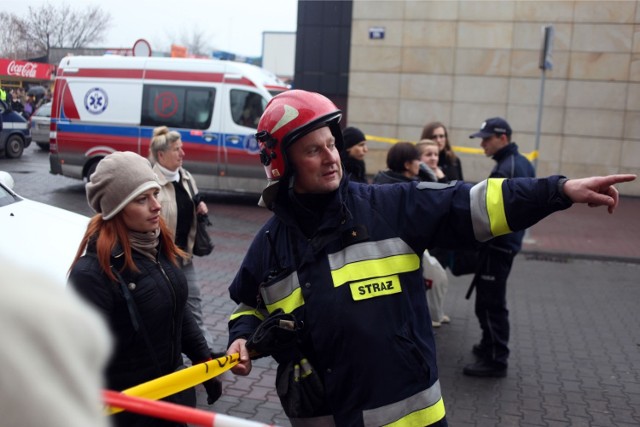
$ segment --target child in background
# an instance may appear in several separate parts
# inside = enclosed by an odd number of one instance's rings
[[[442,182],[446,183],[449,182],[444,173],[438,165],[439,155],[439,148],[437,142],[427,139],[423,139],[416,144],[416,145],[420,153],[421,171],[420,176],[422,180],[434,182]]]
[[[430,255],[426,250],[423,256],[423,264],[425,283],[427,290],[427,300],[433,328],[441,327],[441,324],[450,322],[450,318],[443,312],[444,299],[447,292],[448,284],[448,278],[446,272],[437,256],[442,250],[435,247]],[[419,142],[416,145],[420,154],[420,172],[419,176],[422,181],[449,183],[449,181],[443,172],[438,166],[439,154],[439,148],[436,142],[428,139],[424,139]]]
[[[429,122],[423,129],[420,139],[429,139],[434,141],[438,144],[439,152],[439,160],[438,165],[442,170],[448,180],[447,182],[455,180],[463,180],[463,177],[460,159],[455,154],[452,148],[447,129],[443,123],[439,122]]]

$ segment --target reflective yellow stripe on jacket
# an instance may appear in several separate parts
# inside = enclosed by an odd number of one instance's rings
[[[238,305],[230,317],[230,321],[242,316],[256,316],[262,321],[271,313],[280,308],[286,313],[290,313],[304,304],[298,277],[295,271],[281,280],[269,285],[268,287],[261,287],[260,292],[267,310],[260,310],[242,303]]]
[[[304,304],[304,302],[297,273],[295,271],[279,281],[261,289],[261,294],[264,302],[270,314],[280,308],[286,313],[290,313]]]
[[[440,384],[438,379],[431,387],[401,401],[373,409],[369,410],[363,411],[363,420],[365,426],[373,425],[378,426],[411,427],[419,427],[432,424],[444,418],[445,416],[445,409],[441,393]]]
[[[497,236],[509,233],[512,231],[509,227],[507,222],[502,189],[502,184],[505,178],[492,178],[481,182],[473,186],[470,193],[471,212],[472,222],[474,233],[477,240],[483,242]]]
[[[350,246],[341,251],[328,256],[334,286],[338,287],[346,283],[376,277],[383,277],[416,270],[420,268],[420,259],[406,243],[401,238],[393,238],[374,242],[366,242]],[[281,280],[261,289],[261,294],[269,313],[281,308],[287,313],[291,313],[297,308],[303,305],[304,301],[297,273],[295,271]],[[249,307],[244,307],[239,306],[231,316],[231,320],[242,315],[256,315],[256,310]]]
[[[391,238],[386,240],[361,243],[346,247],[341,251],[328,256],[334,287],[338,287],[348,282],[358,281],[374,277],[383,277],[418,270],[420,266],[420,259],[410,247],[401,238]]]
[[[236,308],[230,317],[230,320],[233,320],[241,316],[253,316],[257,317],[260,321],[265,320],[266,314],[257,309],[248,305],[241,303]]]

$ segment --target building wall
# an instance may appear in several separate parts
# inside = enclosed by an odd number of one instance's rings
[[[554,25],[553,69],[546,72],[537,171],[539,177],[558,173],[573,177],[613,173],[638,173],[640,169],[640,1],[415,1],[403,0],[387,1],[353,0],[348,99],[349,125],[360,127],[368,135],[416,141],[427,121],[438,120],[448,125],[451,142],[454,146],[479,148],[479,140],[467,138],[487,117],[502,116],[508,120],[514,130],[513,138],[525,154],[535,149],[542,71],[538,68],[543,26]],[[460,153],[466,181],[485,179],[494,162],[476,153]],[[374,142],[367,164],[369,174],[385,167],[384,160],[388,144]],[[640,196],[640,181],[620,186],[622,194]],[[371,27],[385,27],[385,39],[369,39]]]
[[[295,60],[296,32],[282,32],[264,31],[262,39],[262,67],[272,72],[282,79],[292,79],[295,73]]]
[[[296,39],[294,88],[322,93],[330,99],[345,112],[345,121],[347,105],[349,69],[349,53],[351,36],[352,10],[352,1],[336,0],[310,1],[299,0]]]

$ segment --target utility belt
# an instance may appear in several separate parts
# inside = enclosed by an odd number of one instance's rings
[[[326,401],[324,385],[317,371],[300,351],[299,344],[299,335],[302,325],[292,313],[285,313],[280,309],[269,315],[258,327],[245,343],[252,359],[272,355],[278,360],[282,360],[278,366],[276,380],[276,389],[286,415],[291,418],[306,418],[329,414]]]

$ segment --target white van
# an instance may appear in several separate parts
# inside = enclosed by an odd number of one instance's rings
[[[106,56],[100,57],[71,56],[62,60],[56,74],[51,118],[50,147],[50,173],[87,180],[99,161],[113,151],[135,151],[146,158],[153,128],[165,125],[181,134],[186,155],[184,165],[195,177],[200,188],[225,191],[260,193],[265,185],[264,169],[260,162],[257,143],[254,136],[259,118],[272,95],[287,89],[286,85],[264,69],[248,64],[210,59]]]

